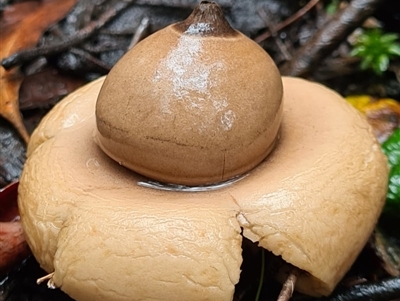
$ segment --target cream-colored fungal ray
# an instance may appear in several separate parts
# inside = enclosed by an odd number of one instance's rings
[[[243,235],[287,261],[309,273],[301,275],[297,283],[297,290],[314,295],[328,295],[350,267],[365,244],[374,227],[385,200],[388,172],[385,158],[366,121],[336,93],[320,85],[293,78],[284,78],[284,111],[279,143],[271,155],[245,179],[230,189],[231,194],[241,209],[239,222],[243,228]]]
[[[120,166],[106,156],[95,143],[93,135],[95,129],[94,104],[101,82],[96,82],[76,93],[82,97],[71,96],[60,103],[46,118],[33,135],[33,145],[21,180],[19,204],[23,223],[33,254],[48,272],[54,272],[53,280],[55,284],[78,301],[163,300],[232,300],[235,284],[239,281],[241,258],[241,230],[235,216],[237,208],[224,193],[214,192],[217,200],[211,199],[204,201],[204,194],[166,192],[136,185],[145,179]],[[80,116],[72,126],[65,127],[65,120],[69,120],[70,116]]]

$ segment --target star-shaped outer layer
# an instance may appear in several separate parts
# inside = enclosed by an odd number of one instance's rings
[[[283,78],[284,90],[284,110],[279,142],[269,157],[240,181],[218,190],[202,192],[183,192],[165,191],[139,186],[138,182],[147,180],[112,161],[96,146],[95,102],[104,78],[100,78],[70,95],[56,106],[44,119],[33,135],[29,146],[28,157],[19,188],[19,207],[27,240],[35,256],[45,270],[54,273],[51,281],[78,301],[185,300],[231,300],[240,275],[242,231],[243,235],[306,272],[300,275],[296,289],[311,295],[328,295],[351,265],[366,242],[377,220],[384,202],[388,173],[386,161],[366,121],[337,94],[319,85],[295,78]]]

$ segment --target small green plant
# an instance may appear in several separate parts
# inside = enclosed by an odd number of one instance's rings
[[[396,56],[400,56],[400,44],[398,43],[399,35],[392,33],[384,33],[379,29],[372,29],[374,30],[369,30],[360,35],[351,52],[352,56],[360,57],[361,61],[360,68],[364,70],[368,69],[372,69],[376,74],[380,75],[388,69],[390,59]]]

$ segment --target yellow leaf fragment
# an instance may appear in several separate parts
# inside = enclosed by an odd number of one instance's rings
[[[346,97],[346,100],[366,116],[367,120],[373,128],[375,134],[377,138],[381,143],[385,141],[391,134],[396,128],[400,127],[400,103],[393,99],[388,98],[376,99],[371,96],[367,95],[362,95],[358,96],[350,96]]]

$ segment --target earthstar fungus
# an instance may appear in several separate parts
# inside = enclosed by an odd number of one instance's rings
[[[228,26],[216,4],[204,0],[187,20],[161,30],[138,44],[119,61],[106,79],[101,78],[81,88],[64,99],[45,117],[32,136],[28,151],[28,157],[19,186],[19,204],[22,222],[28,243],[41,266],[52,275],[51,282],[78,301],[179,300],[231,300],[240,275],[242,235],[303,271],[298,277],[295,289],[313,296],[328,295],[350,267],[372,232],[385,200],[388,171],[387,162],[366,121],[336,93],[320,85],[296,78],[280,77],[269,56],[256,44]],[[154,180],[183,185],[208,185],[180,190],[165,191],[152,184]],[[242,176],[221,186],[212,184],[237,176]]]

